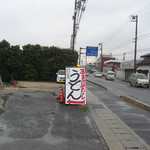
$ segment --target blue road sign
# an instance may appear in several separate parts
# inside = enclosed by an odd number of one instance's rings
[[[98,47],[94,47],[88,46],[86,48],[86,56],[96,56],[97,58],[98,54]]]

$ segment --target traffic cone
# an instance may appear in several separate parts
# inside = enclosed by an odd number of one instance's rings
[[[17,87],[17,83],[15,79],[14,86],[15,87]]]
[[[58,102],[62,103],[66,102],[65,101],[63,90],[61,87],[60,101]]]

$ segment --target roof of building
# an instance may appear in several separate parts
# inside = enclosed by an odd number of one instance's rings
[[[141,58],[143,58],[150,57],[150,53],[144,55],[142,55]]]
[[[105,61],[104,64],[117,64],[122,62],[123,61],[115,60],[107,60],[109,61]]]
[[[145,59],[143,60],[137,64],[137,66],[144,65],[150,65],[150,59]]]

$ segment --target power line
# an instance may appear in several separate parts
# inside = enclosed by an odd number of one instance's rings
[[[130,54],[134,53],[134,51],[128,51],[126,52],[125,52],[117,54],[113,54],[113,56],[119,56],[125,54],[123,53]],[[150,47],[148,48],[138,49],[137,52],[143,52],[150,51]]]
[[[138,40],[145,39],[145,38],[149,38],[150,37],[150,33],[148,34],[146,34],[138,37]]]
[[[84,11],[85,11],[87,0],[75,0],[74,17],[73,15],[73,33],[71,37],[71,44],[70,49],[74,50],[75,48],[75,43],[77,42],[75,42],[77,34],[79,27],[79,26],[81,19],[82,16]]]
[[[126,42],[122,42],[122,44],[119,44],[118,43],[118,41],[119,41],[123,38],[121,37],[120,39],[116,42],[116,41],[119,37],[121,35],[120,33],[125,31],[127,28],[129,24],[129,21],[125,21],[122,25],[121,23],[121,26],[111,34],[108,38],[104,40],[104,42],[105,46],[107,42],[107,46],[109,42],[110,43],[109,46],[111,45],[115,45],[116,43],[118,44],[119,45],[115,46],[112,47],[115,47],[108,50],[109,51],[114,51],[116,49],[122,48],[128,45],[133,42],[133,39],[135,38],[130,39],[132,40],[127,40]],[[150,14],[150,13],[148,13],[150,9],[149,10],[150,4],[150,3],[145,4],[141,9],[140,9],[134,12],[135,13],[141,14],[140,20],[141,22],[141,18],[145,18],[145,16]],[[150,35],[148,34],[144,34],[146,35],[139,36],[138,39],[139,40],[145,39],[150,37]],[[142,15],[142,14],[146,14],[147,15]],[[129,30],[128,32],[130,33]],[[129,20],[129,17],[128,18]]]

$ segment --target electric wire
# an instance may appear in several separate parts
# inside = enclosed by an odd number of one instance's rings
[[[126,20],[114,33],[113,31],[113,35],[112,33],[108,38],[104,40],[105,45],[106,44],[110,43],[108,44],[111,45],[111,43],[114,45],[116,45],[116,43],[117,43],[117,44],[117,46],[112,46],[115,47],[108,50],[111,51],[115,51],[115,49],[123,48],[124,47],[132,43],[134,38],[130,39],[132,40],[126,40],[128,41],[121,43],[123,44],[118,44],[118,43],[119,42],[113,42],[115,39],[116,37],[116,40],[118,35],[119,38],[120,33],[125,31],[125,30],[129,24],[130,21],[128,19],[127,23]],[[149,15],[150,15],[149,11],[150,3],[147,4],[143,6],[145,7],[143,7],[135,12],[133,13],[136,14],[141,15],[141,17],[140,18],[140,22],[142,18],[144,21],[144,17],[145,18]],[[144,35],[138,36],[138,40],[142,40],[150,37],[150,34],[146,34]],[[114,39],[114,35],[116,34],[117,34],[117,36],[116,35]],[[117,40],[120,42],[121,40],[122,39]],[[146,14],[144,15],[141,14]]]

